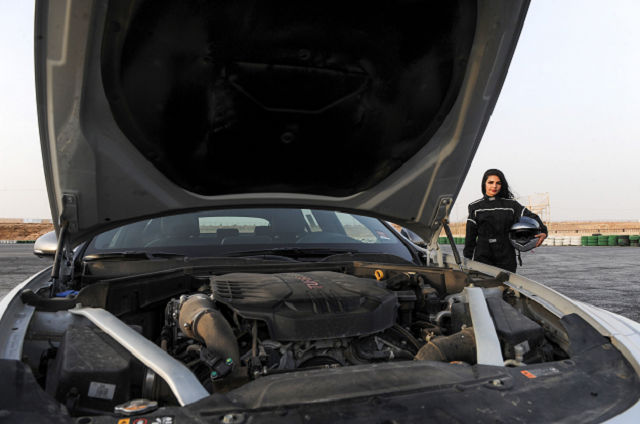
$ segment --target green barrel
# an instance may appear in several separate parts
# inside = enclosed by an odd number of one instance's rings
[[[584,246],[588,246],[588,236],[581,236],[581,245]]]
[[[618,236],[616,235],[609,235],[608,238],[608,246],[617,246],[618,244]]]
[[[630,246],[630,236],[628,235],[622,235],[618,237],[618,245],[621,246]]]
[[[608,246],[608,236],[598,236],[597,245],[600,246]]]
[[[597,246],[598,244],[598,236],[587,236],[588,244],[588,246]]]

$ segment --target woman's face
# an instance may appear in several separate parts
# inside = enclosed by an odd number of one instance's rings
[[[500,178],[497,176],[489,176],[485,184],[485,188],[486,194],[490,197],[494,197],[500,192],[502,184]]]

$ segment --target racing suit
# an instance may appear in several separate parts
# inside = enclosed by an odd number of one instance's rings
[[[483,198],[469,204],[469,215],[466,226],[466,236],[463,254],[465,258],[501,268],[514,273],[516,272],[516,253],[508,238],[509,229],[514,224],[516,219],[522,216],[526,216],[535,219],[539,224],[543,233],[548,234],[547,228],[538,216],[513,199],[507,199],[485,196]]]

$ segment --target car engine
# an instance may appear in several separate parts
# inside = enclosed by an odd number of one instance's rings
[[[235,273],[211,278],[210,289],[203,293],[172,300],[167,308],[165,333],[169,350],[175,355],[180,355],[184,339],[194,342],[188,348],[196,360],[200,358],[205,365],[203,375],[210,376],[209,369],[214,373],[213,383],[233,376],[227,362],[240,364],[237,368],[246,367],[253,378],[301,369],[337,367],[392,360],[411,360],[422,345],[396,322],[402,294],[388,289],[384,282],[328,271],[268,274]],[[410,300],[416,300],[415,294],[411,293]],[[223,334],[228,336],[224,341],[220,339]],[[210,362],[214,357],[219,359],[214,363]]]
[[[470,366],[476,363],[477,353],[469,302],[463,289],[473,281],[461,272],[465,284],[451,288],[445,285],[440,274],[370,269],[349,272],[321,271],[266,273],[241,272],[190,276],[190,290],[163,303],[148,301],[148,310],[133,306],[128,310],[113,311],[143,338],[151,341],[189,370],[208,393],[225,393],[258,379],[280,374],[398,361],[429,360]],[[132,353],[91,323],[75,321],[64,328],[59,344],[43,351],[39,365],[45,390],[75,414],[113,411],[114,406],[138,397],[167,406],[180,403],[166,381]],[[528,309],[499,281],[492,281],[481,289],[496,329],[506,367],[548,361],[564,354],[547,336]],[[110,287],[108,297],[128,297],[126,284]],[[149,299],[158,295],[148,291],[153,285],[138,281],[139,294],[144,286]],[[125,308],[119,301],[115,307]]]

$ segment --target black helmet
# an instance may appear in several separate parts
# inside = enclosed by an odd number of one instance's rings
[[[537,245],[538,240],[535,236],[541,233],[540,224],[535,220],[528,217],[519,217],[509,230],[509,239],[514,248],[523,252],[533,249]]]

